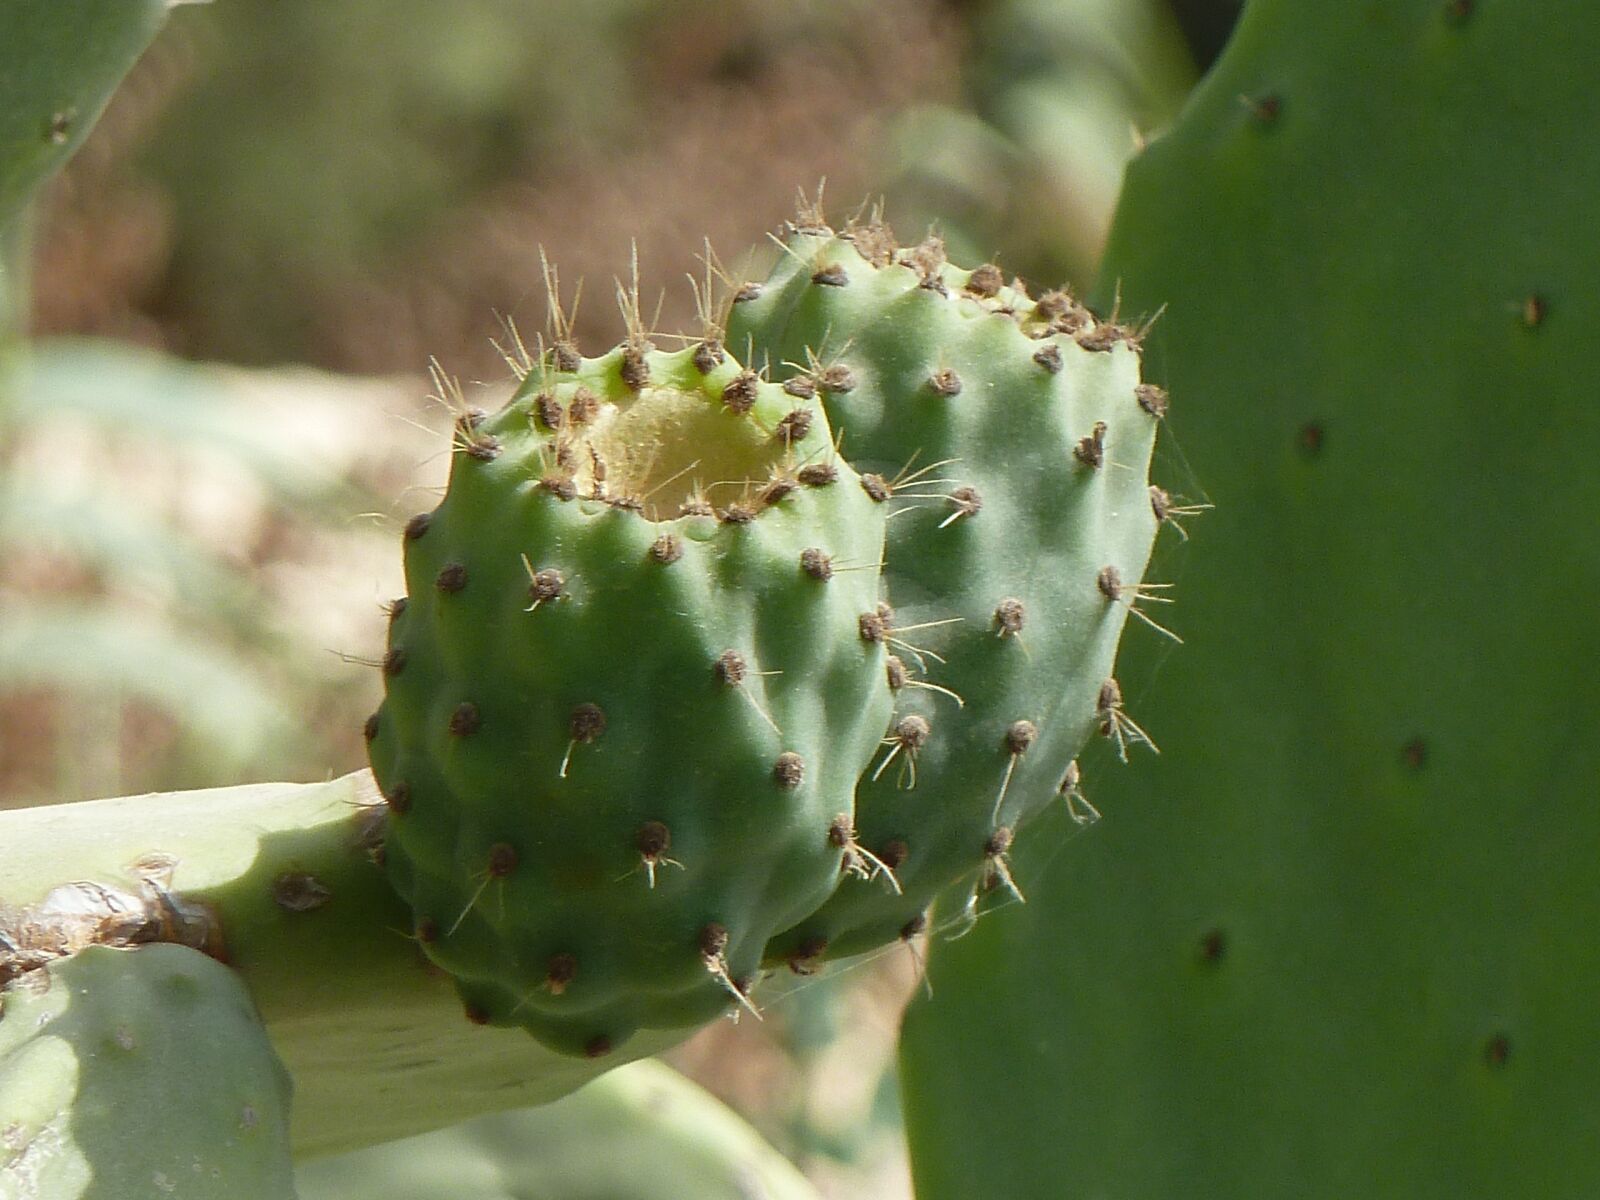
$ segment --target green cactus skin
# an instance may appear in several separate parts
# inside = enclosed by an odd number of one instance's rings
[[[555,1104],[482,1118],[448,1130],[307,1165],[296,1173],[300,1200],[542,1200],[783,1200],[819,1200],[819,1192],[749,1125],[704,1090],[660,1062],[646,1060],[619,1068]]]
[[[225,959],[243,979],[295,1084],[292,1138],[297,1159],[350,1150],[456,1124],[471,1116],[549,1102],[631,1058],[661,1051],[687,1036],[687,1031],[638,1036],[608,1059],[592,1062],[554,1053],[519,1031],[477,1027],[461,1020],[461,1002],[452,983],[423,957],[410,935],[411,916],[372,857],[385,829],[384,809],[370,775],[364,771],[322,784],[263,784],[0,811],[0,980],[91,941],[183,940]]]
[[[1174,395],[1174,435],[1217,509],[1198,524],[1183,581],[1186,647],[1166,662],[1142,710],[1165,752],[1093,791],[1107,818],[1039,878],[1019,861],[1031,904],[984,920],[970,937],[932,950],[933,1003],[914,1006],[906,1023],[903,1066],[918,1197],[1406,1197],[1583,1197],[1599,1193],[1600,863],[1600,634],[1587,612],[1600,587],[1600,547],[1589,522],[1600,506],[1600,416],[1591,375],[1600,351],[1600,246],[1592,211],[1600,186],[1600,12],[1576,0],[1374,0],[1326,5],[1257,0],[1177,126],[1131,166],[1101,285],[1136,313],[1167,305],[1148,357]],[[1148,657],[1125,673],[1139,687],[1155,666]]]
[[[0,0],[0,29],[5,31],[0,50],[0,228],[6,227],[40,183],[74,153],[96,121],[115,87],[165,22],[170,0]]]
[[[854,783],[873,755],[891,705],[883,646],[859,637],[859,614],[873,609],[885,519],[835,452],[821,408],[758,378],[712,344],[660,353],[635,338],[601,358],[577,361],[563,346],[531,370],[514,400],[495,416],[463,415],[448,493],[437,509],[407,526],[407,599],[392,619],[383,706],[369,727],[374,772],[392,810],[386,870],[414,913],[413,929],[430,959],[457,978],[469,1020],[524,1027],[559,1052],[602,1056],[642,1029],[696,1026],[744,999],[769,938],[823,903],[848,859]]]
[[[252,1000],[236,973],[205,955],[182,945],[152,945],[130,950],[95,945],[17,980],[0,997],[0,1197],[9,1200],[121,1200],[151,1195],[186,1200],[294,1200],[287,1125],[291,1083],[257,1016]]]
[[[896,657],[896,707],[877,761],[857,789],[857,828],[862,846],[895,873],[898,893],[871,879],[846,881],[827,905],[774,941],[768,955],[803,969],[813,959],[861,952],[919,931],[933,895],[956,879],[972,876],[974,892],[1014,894],[1006,859],[1014,829],[1059,798],[1076,754],[1098,725],[1134,738],[1111,681],[1118,636],[1140,589],[1156,524],[1146,472],[1165,396],[1140,386],[1135,332],[1098,320],[1060,291],[1032,300],[990,265],[968,272],[949,266],[936,242],[901,250],[883,225],[852,226],[840,236],[811,223],[790,231],[772,277],[739,293],[726,337],[777,377],[815,387],[848,455],[891,518],[883,568],[890,615],[882,635]]]

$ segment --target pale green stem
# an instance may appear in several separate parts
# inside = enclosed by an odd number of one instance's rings
[[[467,1020],[451,982],[426,962],[409,934],[411,918],[374,859],[385,813],[369,774],[364,771],[322,784],[263,784],[0,811],[0,979],[37,963],[40,955],[79,947],[86,942],[184,941],[224,958],[240,972],[295,1083],[293,1131],[297,1155],[309,1156],[370,1145],[456,1123],[471,1116],[546,1102],[568,1093],[613,1066],[667,1048],[693,1031],[641,1034],[605,1060],[574,1059],[546,1050],[524,1031],[476,1026]]]

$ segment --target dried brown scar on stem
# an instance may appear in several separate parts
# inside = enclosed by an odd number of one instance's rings
[[[1113,565],[1107,565],[1098,572],[1096,581],[1098,590],[1112,603],[1120,602],[1126,605],[1128,611],[1153,629],[1181,645],[1183,640],[1179,635],[1161,625],[1137,607],[1139,600],[1154,603],[1173,603],[1173,598],[1158,594],[1171,588],[1171,584],[1139,583],[1131,586],[1124,583],[1118,569]]]
[[[138,859],[129,869],[134,884],[129,890],[89,881],[66,882],[51,889],[37,904],[13,908],[0,905],[0,985],[92,945],[124,947],[157,942],[183,944],[220,959],[225,957],[224,936],[216,915],[206,906],[189,901],[171,888],[178,861],[158,853]]]
[[[598,705],[586,702],[575,707],[569,718],[570,739],[557,776],[565,779],[574,749],[580,744],[591,744],[604,734],[607,724],[604,712]]]
[[[1118,682],[1113,678],[1108,678],[1102,685],[1097,699],[1096,712],[1101,734],[1115,741],[1121,761],[1127,762],[1127,747],[1129,743],[1143,743],[1154,752],[1159,753],[1159,749],[1150,737],[1124,710],[1122,693]]]
[[[649,887],[653,890],[656,884],[656,868],[661,865],[671,865],[685,870],[683,863],[668,856],[671,845],[671,834],[668,826],[659,821],[646,821],[638,830],[635,837],[635,846],[641,857],[642,864],[646,869]]]

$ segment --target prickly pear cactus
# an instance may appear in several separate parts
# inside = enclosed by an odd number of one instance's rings
[[[852,861],[853,791],[890,717],[885,644],[860,636],[860,615],[874,611],[885,518],[837,453],[821,405],[747,371],[713,340],[670,353],[655,350],[638,334],[600,359],[583,359],[564,341],[534,364],[512,403],[498,414],[462,413],[448,495],[405,529],[407,597],[394,605],[385,671],[386,701],[367,726],[374,771],[390,807],[386,871],[414,912],[414,935],[428,956],[455,977],[471,1021],[524,1026],[547,1045],[569,1054],[606,1055],[638,1029],[692,1027],[746,998],[768,939],[822,904]]]
[[[799,394],[818,396],[871,502],[889,518],[880,607],[861,618],[861,637],[886,645],[895,709],[877,758],[857,788],[857,833],[871,868],[773,943],[768,954],[801,970],[820,957],[855,953],[921,931],[932,896],[957,879],[971,878],[970,900],[1022,897],[1008,862],[1015,829],[1051,803],[1079,809],[1075,754],[1097,728],[1124,751],[1144,735],[1124,709],[1112,670],[1118,638],[1130,611],[1144,615],[1161,591],[1141,583],[1158,519],[1146,473],[1166,395],[1140,383],[1137,332],[1096,317],[1061,291],[1031,297],[991,264],[967,272],[949,264],[936,240],[903,249],[882,223],[853,225],[838,235],[811,219],[786,235],[782,256],[769,279],[741,290],[728,324],[728,342]]]
[[[1586,522],[1600,504],[1600,416],[1591,379],[1600,348],[1600,242],[1591,210],[1600,188],[1600,12],[1576,0],[1374,0],[1326,5],[1257,0],[1177,126],[1131,166],[1100,289],[1138,313],[1166,305],[1149,357],[1174,396],[1173,433],[1217,510],[1198,525],[1182,582],[1187,647],[1166,661],[1140,714],[1165,752],[1093,791],[1107,818],[1053,863],[1018,861],[1031,900],[931,953],[935,1000],[908,1015],[903,1062],[919,1197],[1577,1197],[1600,1191],[1595,1047],[1600,1045],[1600,804],[1600,632],[1584,613],[1600,586],[1600,546]],[[1156,664],[1146,655],[1123,672],[1137,698]]]
[[[229,968],[184,945],[156,944],[128,950],[95,945],[16,980],[0,997],[0,1192],[4,1200],[122,1200],[149,1196],[188,1200],[293,1200],[288,1136],[289,1078],[271,1047],[245,986]]]
[[[171,0],[0,0],[0,27],[5,36],[0,48],[0,228],[5,226],[40,182],[71,156],[95,122],[117,84],[165,21]]]
[[[659,1061],[645,1060],[614,1069],[560,1102],[488,1116],[444,1130],[306,1164],[297,1171],[300,1200],[583,1200],[819,1200],[820,1194],[795,1167],[737,1115],[703,1089]]]

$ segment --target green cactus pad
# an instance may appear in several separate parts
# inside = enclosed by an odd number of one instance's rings
[[[594,1056],[611,1052],[637,1029],[697,1025],[743,999],[768,939],[825,901],[852,851],[836,835],[851,822],[855,782],[871,758],[891,708],[883,646],[859,636],[859,615],[874,608],[885,520],[836,453],[821,408],[758,378],[710,343],[665,354],[633,340],[604,357],[581,361],[561,348],[533,367],[513,401],[495,416],[462,415],[449,491],[437,509],[407,526],[407,599],[395,609],[385,667],[386,701],[368,728],[373,768],[391,808],[386,870],[415,913],[414,933],[431,959],[455,977],[472,1021],[524,1026],[555,1050]]]
[[[873,878],[846,881],[827,904],[772,943],[768,956],[802,968],[815,958],[860,952],[919,931],[932,896],[957,879],[971,877],[973,903],[1020,896],[1007,864],[1013,831],[1049,804],[1071,802],[1075,755],[1097,727],[1124,745],[1142,737],[1123,710],[1112,670],[1119,636],[1131,608],[1147,611],[1158,591],[1140,586],[1157,523],[1146,473],[1165,396],[1139,383],[1138,333],[1093,316],[1061,291],[1032,298],[991,264],[968,272],[950,266],[936,240],[901,249],[882,224],[852,226],[839,236],[812,223],[790,231],[771,277],[740,292],[728,322],[728,341],[779,378],[817,393],[878,507],[890,514],[884,571],[887,606],[874,628],[893,654],[895,709],[880,752],[857,792],[857,836],[873,867],[893,872],[895,889]]]
[[[88,134],[114,89],[163,24],[171,3],[167,0],[0,0],[0,29],[5,31],[0,49],[0,228],[5,226],[44,179],[70,157]]]
[[[647,1060],[615,1069],[558,1103],[494,1115],[422,1136],[310,1164],[296,1172],[301,1200],[590,1200],[821,1200],[818,1190],[752,1128],[709,1093],[664,1064]]]
[[[1156,672],[1150,656],[1124,670],[1165,752],[1136,771],[1093,776],[1104,820],[1035,878],[1023,909],[997,914],[930,957],[935,999],[908,1014],[903,1060],[918,1196],[1185,1198],[1576,1197],[1599,1194],[1600,968],[1600,631],[1586,612],[1600,586],[1600,543],[1588,522],[1600,504],[1600,415],[1592,374],[1600,348],[1600,242],[1593,208],[1600,191],[1600,10],[1577,0],[1365,0],[1323,5],[1257,0],[1177,125],[1131,165],[1100,287],[1139,311],[1167,305],[1148,358],[1174,395],[1173,434],[1216,509],[1197,524],[1183,578],[1186,647]]]
[[[229,968],[184,945],[151,945],[132,950],[93,946],[20,977],[0,997],[0,1196],[8,1200],[126,1200],[144,1196],[189,1200],[293,1200],[288,1130],[289,1078],[275,1054],[243,984]]]

